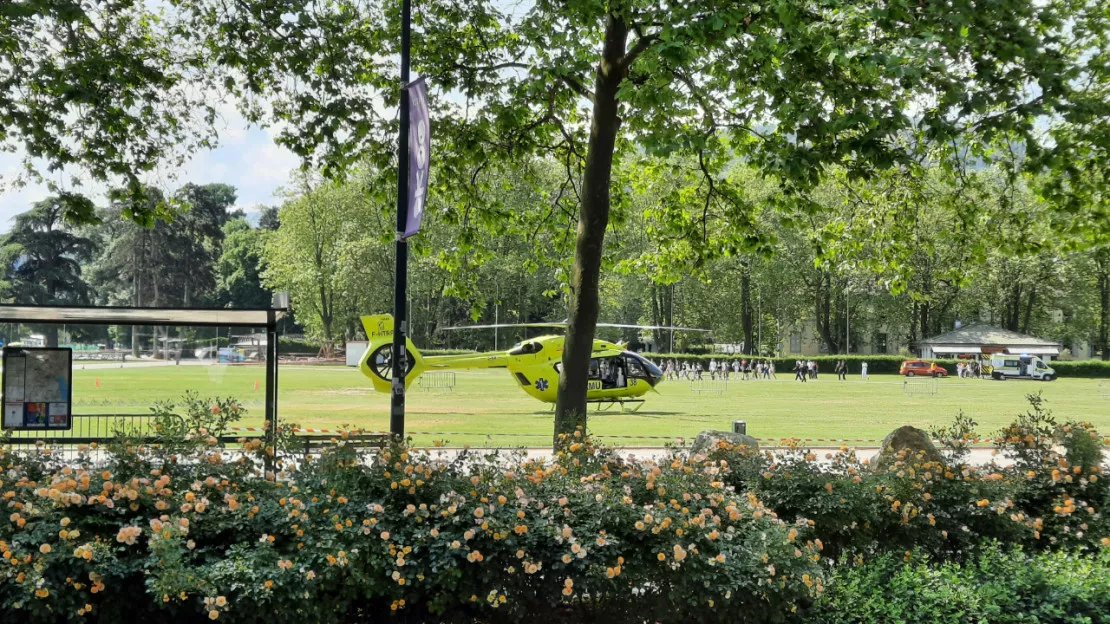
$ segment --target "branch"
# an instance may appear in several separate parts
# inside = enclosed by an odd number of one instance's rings
[[[704,159],[704,151],[699,151],[698,158],[699,167],[704,177],[703,179],[708,182],[708,189],[703,209],[702,222],[702,232],[703,242],[707,242],[707,227],[708,215],[711,202],[715,194],[715,182]]]
[[[622,66],[627,70],[636,59],[639,56],[652,45],[659,40],[658,34],[650,34],[639,38],[633,46],[622,58],[620,62]]]
[[[570,87],[574,91],[591,102],[594,102],[594,94],[586,88],[577,78],[567,75],[561,75],[560,79]]]
[[[520,69],[531,69],[531,65],[521,62],[510,61],[484,66],[472,66],[456,63],[454,67],[461,70],[472,73],[477,72],[497,71],[503,69],[513,68]]]

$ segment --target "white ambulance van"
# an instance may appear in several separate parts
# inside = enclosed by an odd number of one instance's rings
[[[1027,379],[1049,381],[1056,379],[1056,371],[1037,356],[1006,354],[992,354],[991,359],[992,368],[991,377],[996,380],[1013,379]]]

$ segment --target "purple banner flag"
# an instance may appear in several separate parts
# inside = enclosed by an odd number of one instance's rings
[[[426,203],[430,162],[430,120],[427,101],[427,90],[424,78],[420,78],[408,85],[410,118],[409,137],[408,207],[404,237],[407,238],[416,234],[420,229]]]

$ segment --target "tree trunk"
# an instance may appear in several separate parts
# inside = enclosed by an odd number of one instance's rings
[[[59,330],[57,325],[51,324],[44,327],[44,343],[46,347],[57,348],[59,341]]]
[[[907,344],[912,348],[916,347],[918,339],[917,326],[919,315],[919,305],[917,300],[914,298],[911,302],[911,306],[909,328],[909,332]]]
[[[930,302],[927,300],[922,302],[919,308],[919,320],[920,326],[919,333],[923,339],[927,339],[932,335],[930,331],[929,324],[931,319],[930,314]]]
[[[664,300],[663,302],[665,288],[653,280],[651,284],[652,314],[652,324],[658,326],[664,325],[662,315]],[[652,334],[655,352],[662,352],[663,330],[657,328],[652,330]]]
[[[754,322],[751,297],[751,277],[749,265],[746,262],[741,265],[741,318],[744,340],[745,353],[755,355],[758,351],[758,347],[755,343],[754,338]]]
[[[829,354],[838,353],[838,342],[834,333],[831,316],[832,299],[831,294],[831,287],[832,275],[826,271],[822,271],[818,277],[818,286],[815,300],[817,328]]]
[[[1022,324],[1021,333],[1028,334],[1030,326],[1032,313],[1035,304],[1037,292],[1036,286],[1033,286],[1030,291],[1029,297],[1026,303]]]
[[[141,284],[139,271],[139,267],[135,266],[133,258],[133,271],[132,280],[133,296],[132,300],[135,307],[141,306],[141,299],[140,290]],[[131,344],[132,356],[137,359],[139,356],[139,347],[138,326],[131,326]]]
[[[161,345],[159,341],[160,335],[158,326],[152,326],[152,359],[160,359],[159,350]],[[157,307],[161,305],[161,301],[158,278],[152,279],[153,293],[152,306]]]
[[[333,352],[334,340],[333,324],[334,316],[331,301],[329,301],[329,294],[322,280],[319,288],[321,300],[321,321],[323,326],[324,336],[324,344],[325,356],[330,358]]]
[[[57,324],[48,324],[44,330],[44,343],[46,347],[57,348],[59,341],[59,332]],[[52,304],[56,303],[56,288],[52,282],[48,288],[48,304]]]
[[[1110,248],[1094,252],[1094,269],[1098,278],[1099,298],[1099,321],[1097,338],[1094,348],[1098,349],[1103,361],[1110,361]]]
[[[623,65],[628,29],[623,17],[610,14],[606,26],[604,45],[595,81],[592,121],[582,185],[582,194],[568,309],[568,323],[566,332],[555,414],[554,441],[558,446],[560,433],[573,433],[577,427],[585,428],[587,419],[587,380],[599,307],[599,278],[606,230],[609,218],[611,173],[619,122],[617,92],[626,72]]]
[[[1009,316],[1006,328],[1012,331],[1018,331],[1019,327],[1021,306],[1022,289],[1020,284],[1015,284],[1011,290],[1011,296]]]
[[[1098,282],[1100,309],[1100,319],[1098,333],[1098,342],[1097,347],[1100,351],[1102,360],[1110,362],[1110,249],[1103,249],[1096,258],[1096,263],[1098,274]]]

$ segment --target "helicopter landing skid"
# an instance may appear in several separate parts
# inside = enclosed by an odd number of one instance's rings
[[[609,398],[607,399],[599,399],[588,401],[588,403],[592,403],[596,405],[596,411],[609,411],[614,405],[618,405],[621,413],[633,413],[638,411],[643,405],[646,402],[642,399]]]

